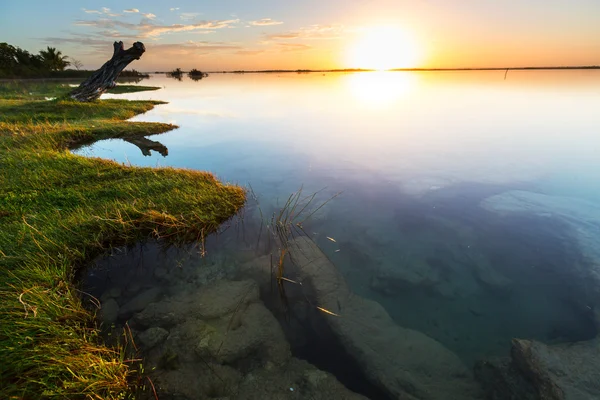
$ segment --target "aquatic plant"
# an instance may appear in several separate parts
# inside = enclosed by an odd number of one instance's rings
[[[285,276],[285,270],[286,260],[288,257],[291,240],[298,236],[304,236],[311,237],[303,230],[303,224],[309,220],[319,211],[332,200],[341,194],[340,191],[319,204],[315,202],[316,196],[324,190],[324,189],[303,197],[303,186],[300,189],[289,196],[284,204],[279,210],[274,212],[266,223],[265,227],[269,238],[275,241],[277,248],[275,252],[275,264],[273,261],[273,253],[271,256],[271,277],[275,277],[276,282],[280,297],[285,304],[287,304],[287,297],[285,293],[285,287],[284,283],[302,284]],[[260,229],[262,232],[264,217],[257,196],[251,187],[249,192],[258,205],[261,219],[261,225]],[[327,310],[320,310],[329,313]]]

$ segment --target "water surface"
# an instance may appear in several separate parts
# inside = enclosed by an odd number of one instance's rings
[[[593,217],[600,206],[600,186],[596,177],[600,166],[600,71],[510,71],[504,80],[504,71],[480,72],[253,74],[215,74],[199,81],[179,81],[156,75],[143,84],[162,86],[163,90],[105,97],[164,100],[170,102],[132,120],[175,123],[179,129],[149,138],[168,147],[168,157],[153,152],[147,157],[134,145],[118,140],[102,141],[77,152],[141,166],[170,166],[212,171],[223,181],[251,186],[266,216],[279,207],[301,186],[307,194],[326,188],[317,195],[317,203],[343,191],[316,215],[307,232],[342,272],[355,292],[381,303],[399,325],[421,331],[455,352],[468,364],[485,357],[507,354],[513,336],[555,343],[590,339],[597,334],[593,314],[597,300],[586,273],[599,264],[595,247],[581,237],[600,231],[600,218]],[[253,257],[230,246],[213,246],[208,254],[234,266],[236,257],[246,260]],[[545,196],[542,202],[531,201],[506,208],[502,195],[515,192]],[[248,212],[250,221],[244,230],[246,250],[253,249],[257,212]],[[176,256],[148,257],[146,263],[173,262]],[[196,257],[189,265],[201,263]]]

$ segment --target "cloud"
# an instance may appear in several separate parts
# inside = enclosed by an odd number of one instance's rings
[[[265,52],[265,50],[239,50],[235,52],[235,54],[242,55],[256,55],[261,54]]]
[[[212,30],[226,28],[240,21],[238,20],[216,20],[212,21],[202,21],[198,23],[192,24],[155,25],[151,24],[140,25],[140,35],[143,37],[149,37],[158,36],[166,33],[183,32],[202,30]]]
[[[313,25],[308,27],[304,27],[297,30],[276,34],[265,35],[267,40],[274,40],[305,39],[335,39],[340,37],[344,30],[344,25],[332,24],[330,25]]]
[[[175,11],[181,9],[178,7],[174,8],[170,8],[170,11]]]
[[[105,7],[102,7],[101,11],[95,10],[90,10],[83,8],[82,9],[85,13],[92,14],[103,14],[112,17],[117,17],[122,15],[120,14],[112,13],[110,9]]]
[[[243,48],[240,45],[232,42],[221,42],[199,41],[190,41],[192,40],[181,43],[161,44],[152,45],[152,49],[166,50],[170,51],[187,52],[198,50],[202,51],[207,50],[217,51],[226,50],[239,50]]]
[[[276,21],[270,18],[264,18],[260,20],[250,21],[249,24],[253,26],[264,26],[279,25],[284,23],[280,21]]]
[[[122,11],[125,13],[139,13],[139,9],[133,8],[132,9],[128,9]]]
[[[243,51],[243,49],[239,44],[231,42],[192,41],[191,41],[180,43],[156,44],[146,46],[149,51],[145,57],[163,57],[166,55],[189,56],[210,54],[218,52],[234,52]],[[40,39],[45,43],[52,44],[63,44],[65,43],[81,45],[94,50],[89,53],[95,55],[109,56],[112,52],[112,46],[106,39],[82,36],[83,37],[48,37]]]
[[[156,15],[152,13],[140,13],[146,18],[151,19],[151,20],[156,18]]]
[[[102,7],[102,12],[106,15],[113,17],[121,16],[121,14],[112,13],[110,8]]]
[[[202,14],[200,13],[181,13],[180,15],[180,19],[185,21],[194,19],[198,16]]]
[[[130,31],[134,31],[137,37],[142,38],[151,38],[170,33],[183,32],[191,32],[212,31],[219,29],[230,27],[234,24],[239,22],[239,20],[222,20],[202,21],[192,24],[184,24],[162,25],[156,24],[147,19],[137,24],[103,18],[98,20],[84,20],[76,21],[74,25],[93,27],[105,30],[111,30],[117,28],[122,28]]]
[[[310,45],[295,43],[277,43],[277,44],[282,52],[299,51],[303,51],[308,50],[312,48]]]

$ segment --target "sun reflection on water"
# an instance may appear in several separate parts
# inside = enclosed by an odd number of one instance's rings
[[[394,72],[379,71],[375,72],[365,72],[348,75],[346,82],[349,90],[355,98],[367,106],[375,108],[379,108],[390,105],[407,96],[413,91],[418,79],[416,73],[406,72]]]

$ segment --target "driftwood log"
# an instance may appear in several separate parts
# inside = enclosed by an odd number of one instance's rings
[[[140,59],[145,50],[144,44],[140,42],[135,42],[131,48],[124,50],[123,42],[114,42],[114,52],[112,58],[104,64],[101,68],[96,71],[77,88],[70,92],[69,96],[74,99],[79,101],[86,102],[96,100],[107,90],[116,86],[116,80],[124,68],[133,61]]]

